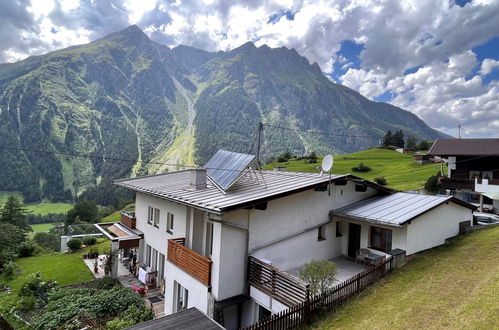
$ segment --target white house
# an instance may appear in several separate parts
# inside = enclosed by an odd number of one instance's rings
[[[319,174],[253,170],[254,156],[224,151],[220,151],[202,168],[116,181],[117,185],[136,191],[136,227],[143,235],[139,251],[139,261],[157,270],[166,283],[165,314],[171,314],[187,308],[195,307],[221,322],[229,329],[249,325],[265,315],[283,310],[301,299],[302,281],[284,272],[314,260],[329,259],[342,255],[354,256],[357,249],[370,247],[387,252],[396,248],[405,250],[410,254],[444,243],[445,239],[459,233],[459,223],[472,219],[472,206],[461,201],[457,203],[452,197],[444,198],[429,196],[402,194],[350,175],[323,175]],[[265,275],[268,270],[298,291],[291,296],[284,287],[275,287],[270,291],[265,289]],[[382,209],[386,201],[392,210],[379,219],[367,209],[375,207]],[[404,208],[416,200],[406,200],[407,196],[417,199],[420,207],[411,210]],[[382,245],[372,239],[380,236],[387,239],[391,230],[390,242],[384,241]],[[416,217],[407,217],[410,210]]]

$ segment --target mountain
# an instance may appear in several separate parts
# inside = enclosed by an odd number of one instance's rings
[[[171,164],[202,164],[219,148],[250,153],[259,122],[298,129],[288,130],[266,126],[263,132],[261,150],[264,159],[284,150],[301,155],[313,151],[321,154],[329,152],[346,153],[376,145],[379,141],[365,136],[382,137],[386,130],[402,129],[406,135],[432,139],[442,136],[413,114],[388,104],[372,102],[349,88],[333,83],[326,78],[316,64],[311,65],[293,49],[261,47],[248,43],[230,51],[213,53],[185,46],[170,48],[153,42],[135,25],[85,45],[75,46],[43,55],[30,57],[20,62],[0,65],[0,144],[10,149],[0,149],[0,190],[22,191],[27,202],[45,198],[55,201],[73,199],[78,196],[93,198],[105,204],[113,203],[114,189],[111,182],[114,178],[156,173],[176,169]],[[334,135],[311,134],[299,130],[312,130]]]

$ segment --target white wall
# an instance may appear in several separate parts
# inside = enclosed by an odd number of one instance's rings
[[[445,239],[459,235],[459,222],[472,220],[472,210],[451,202],[447,204],[443,204],[411,221],[407,226],[407,255],[431,248],[445,243]]]
[[[368,187],[366,192],[355,192],[355,183],[349,181],[345,186],[331,185],[331,195],[329,196],[328,191],[318,191],[310,190],[268,202],[267,210],[263,211],[257,210],[251,210],[249,222],[250,229],[249,250],[260,245],[313,226],[329,221],[329,211],[375,195],[376,190]],[[276,267],[286,270],[298,267],[313,260],[328,259],[337,256],[341,253],[341,244],[342,238],[335,238],[335,223],[329,223],[326,229],[326,240],[318,241],[318,230],[314,229],[255,251],[252,256],[271,260]]]
[[[174,298],[174,281],[178,282],[180,285],[188,290],[188,308],[196,307],[206,315],[208,307],[208,288],[198,280],[191,276],[169,261],[165,261],[165,266],[167,275],[166,280],[165,307],[164,311],[166,315],[173,314]]]
[[[139,261],[141,262],[145,262],[146,244],[147,244],[166,256],[167,254],[167,240],[171,238],[177,238],[186,237],[187,235],[186,221],[188,216],[187,207],[182,205],[140,193],[136,193],[136,209],[137,229],[141,230],[144,234],[144,246],[142,256],[140,256]],[[160,217],[159,228],[147,223],[148,211],[148,206],[160,209]],[[166,226],[167,212],[174,213],[174,223],[173,234],[166,233]],[[168,275],[165,271],[165,275],[168,276]]]
[[[285,305],[263,292],[252,286],[250,286],[250,296],[254,299],[256,303],[273,312],[274,313],[278,313],[289,308]]]

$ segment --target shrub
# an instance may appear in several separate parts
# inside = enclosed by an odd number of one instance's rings
[[[112,330],[116,330],[130,327],[136,324],[140,323],[145,322],[154,318],[154,313],[152,309],[148,308],[140,308],[132,304],[126,311],[122,313],[115,319],[110,321],[106,324],[106,328]]]
[[[387,185],[387,179],[386,181],[385,177],[376,177],[375,179],[374,177],[374,182],[378,184],[383,186],[386,185]]]
[[[120,284],[119,280],[109,277],[104,277],[97,282],[96,287],[97,289],[102,290],[109,290],[114,288],[115,287],[120,286]]]
[[[10,249],[0,250],[0,271],[4,271],[6,265],[10,262],[16,259],[16,253]]]
[[[3,269],[3,273],[7,279],[12,279],[12,278],[17,267],[17,265],[15,262],[11,261],[10,261],[6,263]]]
[[[88,245],[88,246],[95,245],[97,243],[97,239],[95,237],[91,236],[85,236],[83,239],[83,244]]]
[[[336,266],[333,262],[326,260],[318,261],[314,260],[309,263],[304,265],[304,268],[300,270],[300,277],[306,282],[310,284],[310,289],[313,294],[318,294],[331,287],[334,282],[336,278]]]
[[[357,167],[353,167],[350,169],[354,172],[366,172],[371,171],[371,169],[368,165],[367,167],[362,161]]]
[[[29,240],[24,242],[23,242],[19,245],[18,252],[19,257],[28,257],[34,255],[37,248],[37,246],[35,242],[31,240]]]
[[[55,234],[46,232],[40,232],[35,234],[33,239],[36,243],[42,247],[49,249],[53,251],[59,251],[60,247],[60,240]]]
[[[436,173],[438,174],[429,177],[426,182],[424,186],[424,189],[428,192],[433,193],[437,193],[438,191],[441,187],[438,181],[439,176],[439,172]]]
[[[81,239],[76,238],[72,238],[67,242],[67,246],[71,251],[75,251],[81,248],[82,243]]]
[[[36,273],[29,276],[27,281],[22,285],[18,295],[21,297],[27,297],[31,296],[39,299],[45,303],[47,303],[48,299],[48,294],[56,287],[57,283],[56,281],[44,281],[42,277],[39,272]]]
[[[16,305],[16,309],[20,311],[27,312],[32,311],[36,308],[37,298],[33,296],[25,296],[18,300],[18,301]]]

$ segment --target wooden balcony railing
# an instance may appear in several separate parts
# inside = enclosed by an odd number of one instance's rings
[[[176,265],[183,270],[203,283],[208,286],[211,284],[211,270],[212,260],[201,255],[196,252],[185,247],[185,238],[168,239],[167,260]]]
[[[440,177],[439,179],[442,189],[452,189],[450,190],[459,189],[465,189],[474,190],[474,184],[475,184],[474,180],[457,178]]]
[[[298,278],[266,263],[256,258],[249,256],[249,262],[248,281],[250,285],[278,300],[289,307],[301,303],[309,298],[309,285]]]
[[[131,229],[136,229],[136,220],[135,213],[133,212],[122,212],[121,215],[120,221],[126,226]]]

